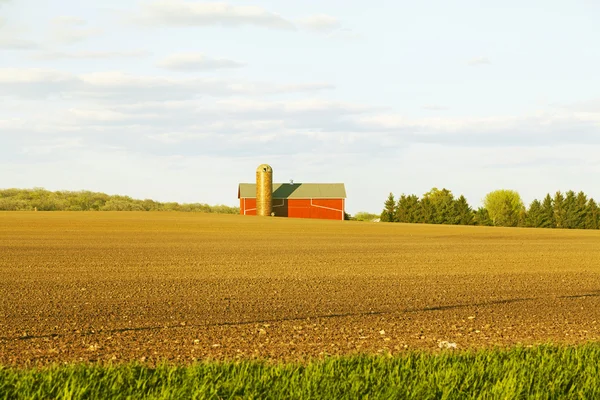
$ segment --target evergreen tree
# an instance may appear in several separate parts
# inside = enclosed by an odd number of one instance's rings
[[[543,214],[543,208],[542,204],[539,200],[535,199],[531,204],[526,214],[525,226],[530,227],[536,228],[538,227],[542,227],[544,221]]]
[[[394,222],[395,220],[395,214],[396,204],[393,193],[390,193],[387,200],[385,201],[384,205],[384,209],[381,214],[381,221],[384,222]]]
[[[431,201],[428,197],[424,197],[420,202],[420,222],[428,224],[432,224],[435,223],[435,210],[434,206]]]
[[[573,229],[577,228],[577,224],[578,218],[576,203],[576,195],[574,191],[570,190],[565,194],[564,209],[564,228]]]
[[[481,207],[475,212],[474,217],[474,221],[475,225],[484,226],[493,226],[493,221],[492,221],[486,208]]]
[[[430,191],[424,194],[423,199],[427,198],[431,203],[435,212],[432,223],[439,224],[451,224],[455,223],[456,217],[454,205],[454,197],[450,190],[444,188],[441,190],[433,187]]]
[[[407,205],[407,196],[403,194],[402,194],[399,199],[396,206],[395,213],[395,222],[400,222],[404,223],[409,222],[408,212]]]
[[[461,225],[472,225],[474,222],[474,214],[472,209],[469,205],[465,197],[462,195],[454,202],[455,213],[456,217],[454,223]]]
[[[407,196],[406,205],[407,214],[409,223],[416,223],[420,222],[420,202],[418,196],[414,195]]]
[[[554,200],[553,199],[554,219],[556,228],[565,228],[565,199],[563,194],[559,191],[555,193]]]
[[[595,199],[590,198],[587,204],[586,210],[585,229],[600,229],[600,209],[598,205],[594,200]]]
[[[577,195],[576,199],[575,212],[576,217],[575,222],[575,229],[586,229],[586,223],[588,210],[587,205],[588,207],[588,199],[584,192],[580,191]]]
[[[545,228],[556,228],[556,222],[554,212],[554,203],[552,198],[550,194],[547,194],[543,201],[542,205],[541,218],[541,223],[538,227]]]

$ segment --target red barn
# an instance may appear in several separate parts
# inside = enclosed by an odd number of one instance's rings
[[[273,211],[275,216],[297,218],[310,218],[321,219],[344,220],[346,191],[343,183],[318,184],[314,183],[273,183]],[[245,215],[256,215],[256,184],[250,183],[239,183],[238,196],[240,203],[240,214]]]

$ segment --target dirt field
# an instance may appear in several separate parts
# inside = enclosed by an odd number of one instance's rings
[[[399,352],[414,348],[438,350],[440,341],[456,342],[457,348],[549,342],[576,343],[600,339],[600,232],[337,222],[180,213],[0,213],[0,365],[83,361],[155,361],[161,359],[184,362],[205,358],[263,358],[293,360],[358,352]]]

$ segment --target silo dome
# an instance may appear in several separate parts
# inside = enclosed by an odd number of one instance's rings
[[[273,171],[272,167],[270,165],[266,164],[262,164],[258,166],[256,171],[257,173],[260,172],[272,173]]]

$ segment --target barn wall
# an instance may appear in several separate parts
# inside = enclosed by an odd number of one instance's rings
[[[343,220],[343,199],[290,199],[288,206],[288,216],[294,218],[307,218],[322,219]]]
[[[273,211],[277,217],[303,218],[324,219],[339,220],[343,220],[344,210],[344,199],[273,199]],[[256,215],[256,199],[251,198],[240,199],[240,213],[243,215]]]
[[[254,198],[241,198],[240,201],[240,214],[243,215],[257,215],[256,210],[256,199]]]

